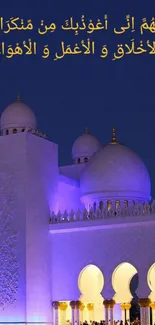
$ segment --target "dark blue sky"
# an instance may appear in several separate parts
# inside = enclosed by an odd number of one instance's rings
[[[31,18],[36,27],[40,25],[40,20],[44,19],[47,24],[54,21],[59,28],[67,18],[72,17],[79,22],[83,13],[87,19],[103,19],[104,15],[108,14],[109,29],[106,33],[101,31],[94,33],[91,37],[98,45],[98,49],[105,44],[109,47],[110,55],[104,61],[100,57],[99,52],[92,56],[69,56],[54,62],[52,56],[44,61],[41,56],[33,57],[15,57],[10,60],[0,56],[0,76],[1,90],[0,107],[1,111],[11,102],[15,99],[19,89],[21,99],[33,109],[37,117],[38,123],[38,129],[47,134],[50,140],[59,144],[59,161],[62,165],[71,163],[71,152],[72,144],[77,137],[82,134],[86,126],[103,144],[111,141],[112,126],[116,127],[118,140],[128,146],[140,155],[149,169],[152,181],[152,193],[155,198],[155,91],[155,55],[144,54],[135,56],[129,55],[118,61],[112,61],[110,56],[116,49],[117,44],[129,43],[133,36],[129,31],[122,36],[116,36],[112,31],[115,26],[119,27],[125,23],[125,16],[129,14],[135,16],[137,27],[141,23],[141,19],[145,17],[151,19],[155,14],[155,1],[113,1],[108,0],[84,1],[68,1],[62,0],[52,1],[27,1],[9,0],[1,2],[1,11],[0,15],[6,19],[19,16],[25,19]],[[14,44],[30,38],[38,43],[40,50],[48,43],[53,53],[60,50],[61,40],[71,45],[89,37],[84,31],[77,36],[71,31],[65,32],[60,30],[42,37],[35,32],[19,32],[13,31],[6,35],[0,32],[0,42],[5,40],[6,44]],[[138,43],[141,39],[155,40],[155,34],[146,33],[142,39],[138,27],[134,37]]]

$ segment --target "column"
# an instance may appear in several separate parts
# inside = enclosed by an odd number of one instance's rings
[[[140,317],[141,325],[150,325],[150,306],[151,302],[149,298],[140,298],[138,302],[140,306]]]
[[[70,304],[72,310],[72,314],[71,319],[72,325],[75,325],[75,310],[76,302],[75,301],[71,301]]]
[[[80,322],[83,323],[83,311],[85,307],[86,306],[82,303],[81,303],[79,308],[80,310]]]
[[[129,303],[125,303],[126,317],[125,317],[128,322],[129,320],[129,325],[130,323],[130,312],[131,304]]]
[[[60,302],[59,305],[60,315],[59,313],[60,321],[60,325],[65,325],[66,323],[66,310],[68,306],[66,302]]]
[[[114,308],[115,302],[112,298],[111,300],[109,300],[110,313],[109,317],[110,315],[110,325],[113,325],[114,323]]]
[[[151,302],[150,306],[152,310],[152,325],[154,325],[155,323],[155,302]]]
[[[87,306],[87,308],[89,312],[89,321],[93,321],[94,319],[94,304],[92,303],[88,303]]]
[[[59,325],[59,319],[58,314],[59,302],[58,301],[54,301],[53,303],[52,301],[52,305],[54,309],[54,320],[53,318],[54,325]]]
[[[145,317],[146,321],[145,325],[150,325],[150,303],[145,309]]]
[[[144,309],[143,304],[139,298],[140,313],[140,319],[141,325],[145,325],[145,309],[144,311],[145,307]]]
[[[80,307],[81,303],[79,300],[75,302],[75,321],[77,325],[80,325]]]
[[[108,325],[109,319],[109,315],[110,317],[109,312],[109,300],[104,300],[103,303],[105,310],[105,314],[104,312],[105,316],[105,325]]]
[[[122,319],[124,325],[125,323],[125,303],[123,303],[120,305],[122,312]]]

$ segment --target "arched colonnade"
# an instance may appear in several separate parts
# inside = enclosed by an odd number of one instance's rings
[[[81,295],[79,296],[77,301],[56,301],[52,303],[53,309],[53,321],[54,325],[65,325],[67,320],[71,322],[74,325],[78,325],[86,320],[88,321],[86,322],[95,321],[99,322],[104,319],[107,325],[108,325],[110,319],[110,325],[113,325],[114,320],[123,320],[124,324],[126,320],[130,320],[130,310],[133,302],[136,297],[136,291],[139,283],[134,284],[134,290],[132,290],[132,283],[135,278],[138,279],[138,273],[136,268],[132,264],[125,262],[118,265],[112,273],[111,283],[115,293],[113,297],[108,300],[101,294],[104,287],[104,275],[98,267],[92,264],[88,265],[83,269],[81,271],[78,278],[78,285]],[[152,325],[155,323],[155,262],[148,271],[147,276],[147,281],[150,291],[150,295],[147,297],[137,297],[137,303],[140,309],[140,313],[141,325],[150,325],[150,313],[152,320]]]

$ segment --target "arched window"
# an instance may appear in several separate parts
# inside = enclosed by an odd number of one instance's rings
[[[79,165],[80,162],[80,158],[79,157],[77,161]]]
[[[120,201],[118,200],[116,200],[115,205],[116,209],[119,208],[120,204]]]
[[[107,201],[107,207],[108,211],[111,209],[112,203],[111,201]]]
[[[88,163],[88,158],[86,156],[84,159],[85,164],[87,161]]]
[[[13,133],[17,133],[17,129],[13,129]]]
[[[22,129],[22,132],[26,131],[24,130],[26,129]]]
[[[94,212],[96,212],[96,202],[94,202],[93,207]]]
[[[128,207],[128,201],[126,199],[124,202],[124,206],[127,207]]]
[[[8,135],[9,133],[8,129],[7,131],[6,129],[5,134]]]
[[[100,201],[99,206],[100,210],[104,209],[103,208],[103,201]]]

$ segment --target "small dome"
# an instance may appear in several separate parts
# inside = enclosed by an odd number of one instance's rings
[[[18,97],[16,102],[13,103],[8,106],[3,112],[1,116],[1,130],[13,128],[27,128],[36,129],[36,119],[34,114],[32,110],[25,104],[20,101],[19,97]]]
[[[142,201],[146,201],[151,199],[150,195],[151,189],[150,177],[147,169],[142,160],[131,150],[123,145],[116,143],[110,143],[102,148],[101,150],[92,157],[82,171],[80,183],[82,197],[92,198],[94,203],[95,200],[124,198],[125,199],[132,200],[136,199]]]
[[[97,139],[97,138],[90,134],[87,129],[86,129],[85,133],[76,139],[76,140],[73,145],[72,150],[72,157],[74,160],[79,158],[81,159],[88,158],[88,159],[93,156],[93,154],[100,150],[102,146],[101,145]]]

